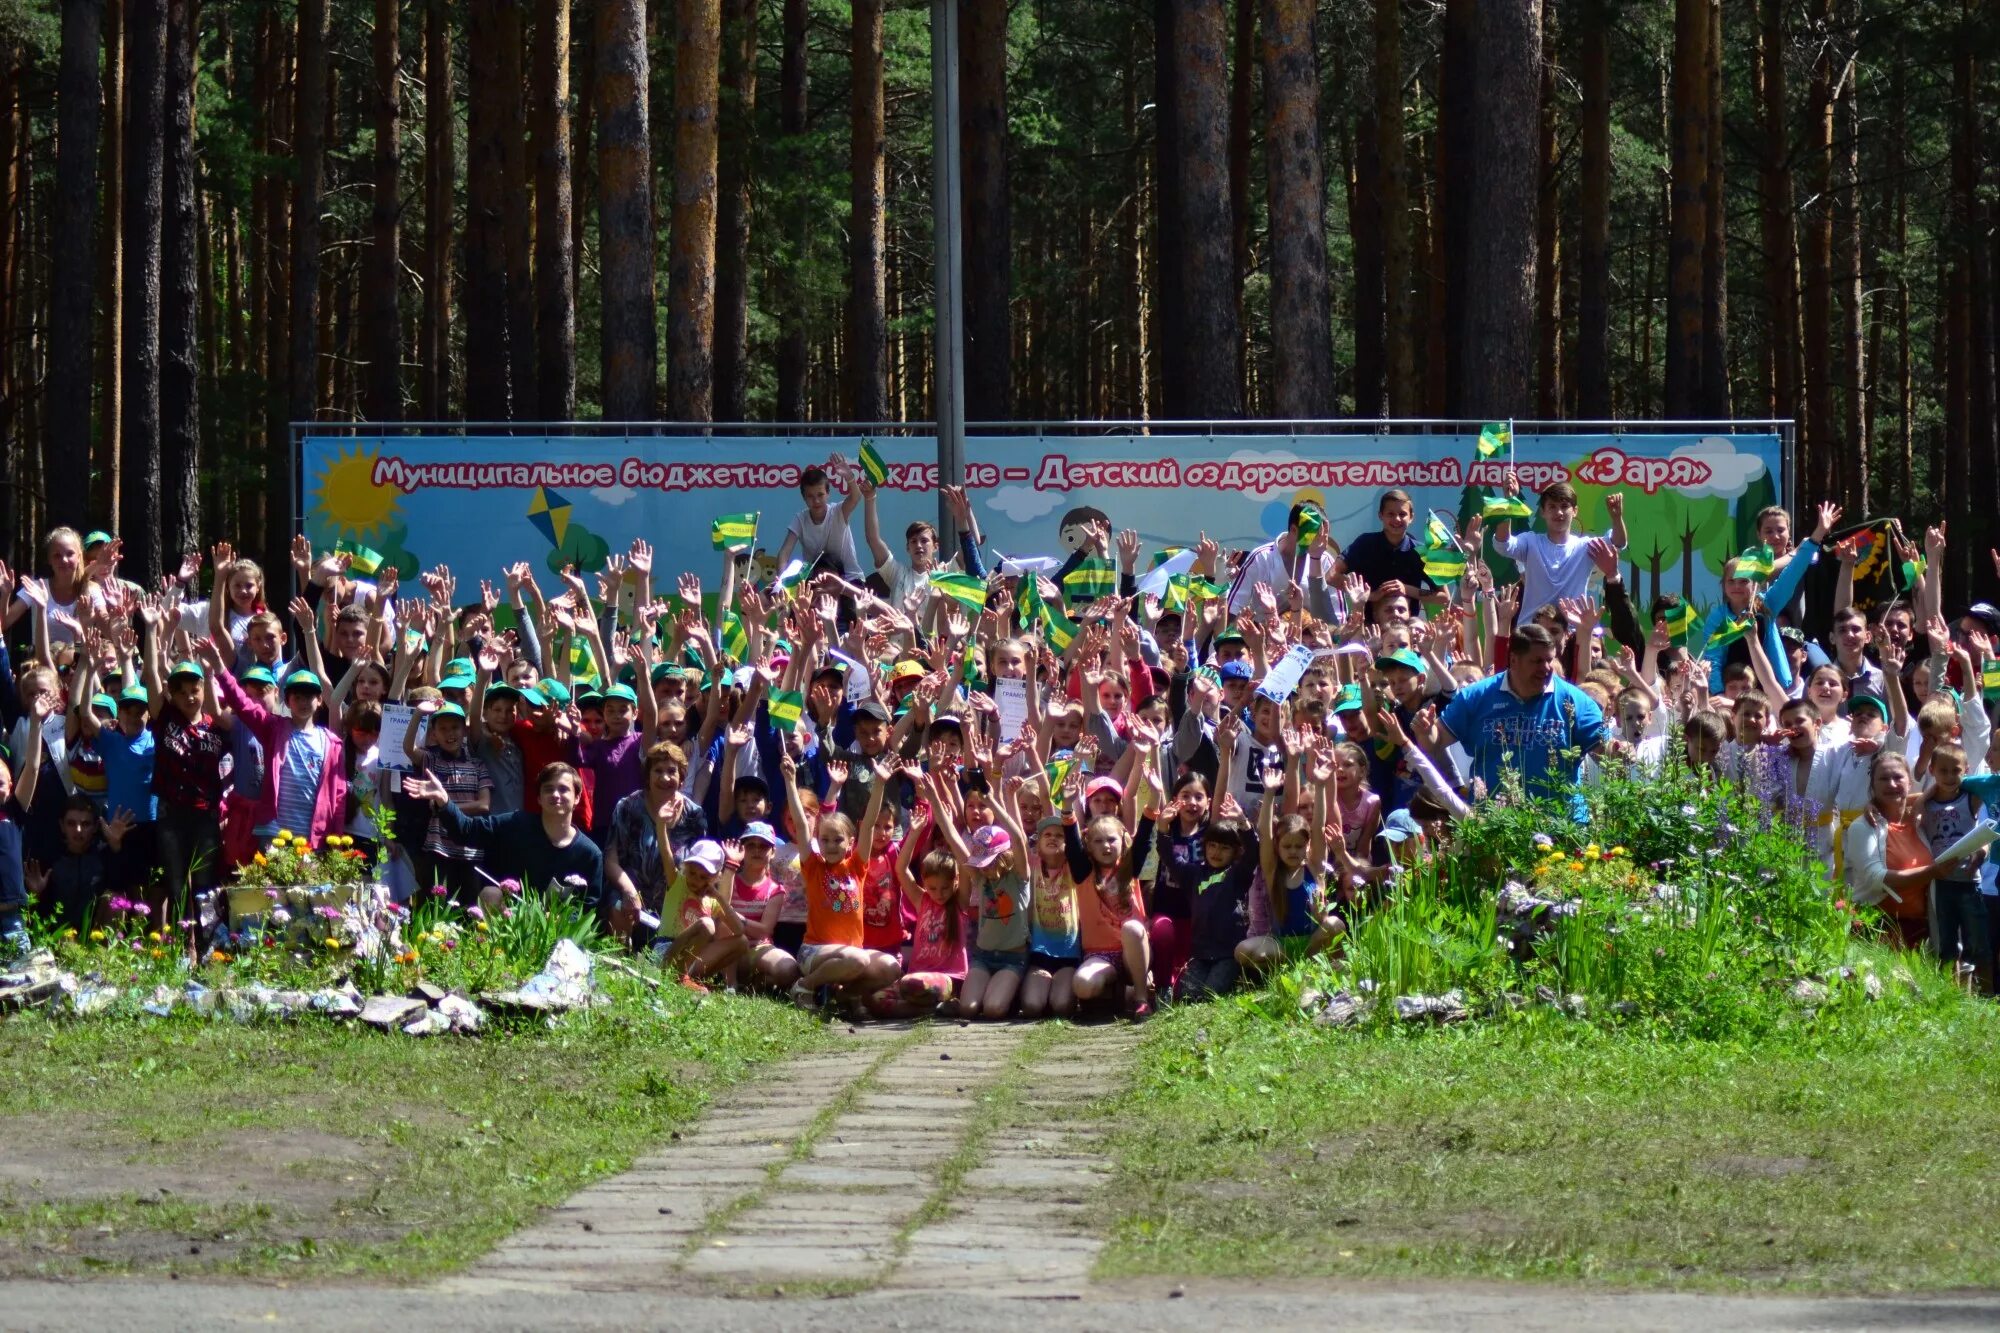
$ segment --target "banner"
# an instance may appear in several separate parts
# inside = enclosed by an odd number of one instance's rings
[[[459,573],[460,586],[523,558],[545,576],[572,562],[588,572],[642,537],[655,548],[655,588],[666,589],[683,569],[713,580],[722,558],[710,540],[716,518],[752,514],[759,577],[769,577],[789,523],[801,512],[798,477],[836,452],[857,465],[865,441],[885,472],[878,499],[882,540],[900,560],[909,523],[937,519],[935,444],[930,438],[622,437],[390,437],[307,435],[301,441],[305,531],[317,548],[363,545],[407,577],[443,561]],[[1378,496],[1392,486],[1410,492],[1419,518],[1434,509],[1464,521],[1503,485],[1508,458],[1478,459],[1477,434],[1431,435],[995,437],[967,440],[967,489],[990,555],[1063,557],[1097,518],[1138,530],[1147,548],[1192,546],[1203,533],[1234,551],[1253,548],[1281,531],[1294,502],[1320,504],[1337,542],[1376,528]],[[1544,486],[1568,479],[1581,494],[1580,528],[1600,532],[1609,525],[1604,496],[1622,491],[1628,528],[1627,575],[1642,601],[1667,591],[1712,602],[1723,564],[1755,541],[1754,514],[1784,494],[1782,437],[1775,433],[1681,434],[1517,435],[1513,454],[1529,505]],[[873,569],[858,507],[851,525],[864,574]],[[1513,571],[1488,545],[1502,579]]]

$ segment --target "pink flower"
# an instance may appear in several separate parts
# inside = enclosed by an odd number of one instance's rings
[[[436,897],[442,897],[446,895],[446,890],[444,886],[440,884],[432,886],[431,894]]]
[[[273,902],[278,901],[281,896],[279,891],[275,888],[267,888],[265,892],[267,899]]]
[[[506,894],[517,895],[522,892],[522,886],[519,880],[512,878],[500,880],[500,887]]]
[[[132,910],[133,904],[129,899],[121,897],[112,897],[109,901],[108,907],[115,912],[125,912]]]
[[[135,902],[130,905],[132,911],[144,918],[150,916],[151,909],[150,905],[142,902]]]
[[[484,919],[485,914],[482,908],[476,905],[473,905],[466,908],[466,915],[475,921]]]
[[[315,914],[330,921],[341,919],[341,912],[339,908],[329,905],[321,905],[314,908]]]

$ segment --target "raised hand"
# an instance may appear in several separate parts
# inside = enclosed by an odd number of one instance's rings
[[[1615,522],[1623,518],[1625,498],[1622,492],[1615,492],[1605,496],[1604,503],[1608,516]]]
[[[412,799],[427,801],[434,805],[442,805],[449,800],[449,793],[440,780],[430,773],[405,778],[403,782],[403,793]]]
[[[826,771],[829,781],[830,789],[844,785],[850,776],[850,768],[848,763],[838,760],[829,760],[825,766]]]
[[[1833,528],[1838,522],[1843,512],[1840,505],[1828,501],[1820,503],[1817,510],[1817,523],[1811,538],[1817,544],[1823,544]]]
[[[1608,539],[1594,538],[1588,542],[1587,551],[1593,563],[1607,580],[1619,578],[1619,551]]]
[[[1141,545],[1140,536],[1135,529],[1123,529],[1117,535],[1118,554],[1123,570],[1129,573],[1135,568]]]
[[[643,539],[635,538],[630,547],[626,559],[627,566],[635,575],[646,576],[652,572],[654,549]]]

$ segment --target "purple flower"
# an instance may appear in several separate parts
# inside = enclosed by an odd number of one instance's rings
[[[500,881],[500,888],[509,895],[518,895],[522,890],[522,886],[519,880],[512,878],[507,878]]]
[[[265,892],[267,899],[273,902],[278,901],[281,896],[279,891],[275,888],[267,888]]]
[[[131,910],[143,918],[149,917],[151,909],[150,905],[142,902],[135,902],[130,905]]]
[[[329,905],[319,905],[314,908],[315,914],[326,920],[332,921],[339,920],[342,914],[339,908]]]
[[[446,889],[442,884],[432,885],[431,892],[432,896],[437,897],[442,897],[446,895]]]
[[[476,905],[473,905],[466,908],[466,915],[475,921],[484,919],[485,914],[482,908]]]
[[[109,901],[108,907],[115,912],[126,912],[132,910],[134,903],[123,897],[112,897]]]

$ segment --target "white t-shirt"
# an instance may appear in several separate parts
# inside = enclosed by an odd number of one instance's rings
[[[853,579],[861,575],[851,530],[838,504],[829,504],[825,520],[815,523],[807,510],[800,510],[787,530],[787,536],[797,543],[800,555],[808,567],[824,555],[839,565],[846,576]]]
[[[1560,544],[1541,533],[1521,530],[1498,548],[1519,566],[1522,582],[1522,597],[1516,623],[1522,623],[1543,606],[1568,598],[1579,598],[1586,594],[1591,573],[1595,568],[1587,549],[1593,535],[1574,531]]]

